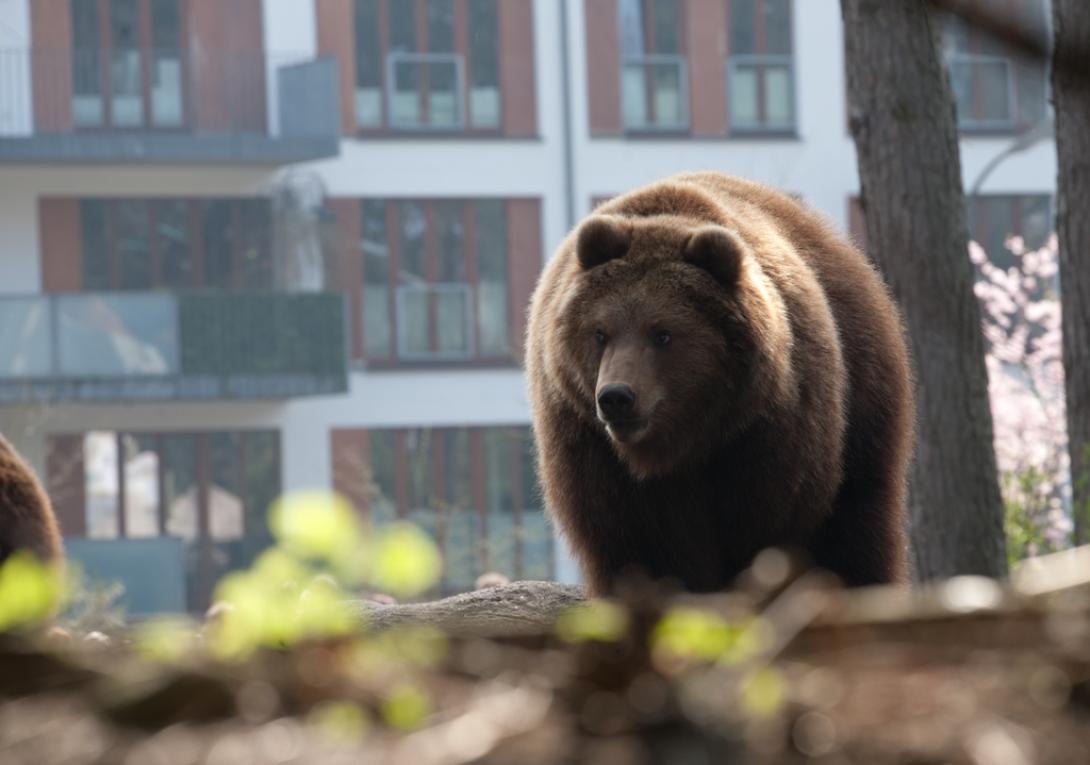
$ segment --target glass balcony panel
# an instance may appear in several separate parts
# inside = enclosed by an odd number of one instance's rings
[[[470,92],[470,108],[471,120],[474,127],[483,128],[494,128],[499,127],[501,118],[501,105],[500,92],[498,86],[478,86],[472,88]]]
[[[140,294],[136,295],[101,294],[82,296],[66,296],[57,302],[59,349],[59,373],[69,377],[109,377],[176,374],[178,370],[178,315],[176,301],[172,296]]]
[[[379,87],[363,87],[357,88],[355,101],[357,125],[364,127],[375,127],[382,125],[382,93]]]
[[[31,378],[48,376],[52,370],[52,331],[50,306],[47,298],[29,297],[9,297],[0,301],[0,327],[4,328],[0,335],[0,378]]]

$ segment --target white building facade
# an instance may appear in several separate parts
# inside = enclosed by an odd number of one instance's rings
[[[0,358],[0,428],[47,478],[71,550],[93,562],[170,537],[181,565],[185,607],[203,608],[215,578],[261,549],[263,508],[279,491],[337,488],[375,519],[409,517],[433,531],[447,555],[446,591],[465,589],[486,569],[521,578],[577,578],[576,568],[544,519],[534,485],[521,355],[525,305],[540,267],[574,223],[605,198],[677,171],[711,169],[743,175],[796,194],[847,232],[859,183],[848,126],[840,9],[834,0],[0,0]],[[1043,75],[960,29],[947,42],[963,122],[962,165],[967,188],[1016,135],[1047,118]],[[974,235],[993,242],[1012,232],[1040,238],[1050,230],[1056,151],[1047,137],[995,167],[969,206]]]

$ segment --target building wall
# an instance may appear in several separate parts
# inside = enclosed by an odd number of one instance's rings
[[[855,156],[847,125],[841,20],[838,0],[796,0],[794,14],[797,138],[630,138],[590,134],[585,0],[536,0],[533,4],[536,135],[513,138],[342,137],[338,158],[286,168],[33,165],[0,167],[0,293],[38,292],[42,285],[37,198],[44,196],[184,196],[253,194],[290,175],[313,174],[333,197],[531,197],[541,200],[541,252],[546,260],[569,230],[565,148],[570,148],[574,216],[589,212],[593,201],[682,170],[714,169],[747,176],[797,194],[844,230],[848,228],[848,200],[859,193]],[[280,402],[241,402],[20,406],[0,409],[0,427],[44,469],[44,434],[104,428],[137,430],[277,428],[281,431],[283,488],[329,488],[332,478],[330,429],[529,423],[530,417],[522,372],[515,366],[500,369],[352,371],[347,395]],[[277,107],[271,74],[277,65],[314,56],[318,48],[315,0],[263,0],[263,40],[268,57],[270,114],[275,130]],[[1056,164],[1053,143],[1045,142],[1000,164],[982,189],[991,193],[1053,193]],[[29,0],[0,0],[0,46],[27,46],[29,39]],[[963,176],[968,187],[986,163],[1010,142],[1009,136],[962,140]],[[562,73],[562,3],[565,8],[570,98],[565,109]],[[576,577],[571,558],[563,552],[557,566],[562,579]]]

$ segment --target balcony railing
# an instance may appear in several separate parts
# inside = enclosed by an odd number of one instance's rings
[[[625,58],[622,63],[622,93],[624,124],[626,129],[638,131],[685,131],[689,124],[688,104],[689,100],[687,62],[684,56],[660,54]]]
[[[986,129],[1008,130],[1014,127],[1015,86],[1011,63],[1007,57],[964,54],[950,54],[947,59],[956,103],[959,126],[969,129]]]
[[[730,56],[727,63],[728,71],[728,89],[731,130],[743,132],[786,132],[795,129],[793,57],[786,55],[738,55]]]
[[[344,297],[334,293],[193,293],[83,293],[0,297],[0,402],[27,400],[109,400],[239,398],[281,398],[342,392],[347,389]]]
[[[0,159],[17,160],[81,159],[86,160],[144,159],[185,161],[202,160],[285,162],[327,157],[336,153],[339,128],[337,77],[332,59],[311,60],[259,53],[210,55],[204,51],[183,49],[72,50],[0,49]]]

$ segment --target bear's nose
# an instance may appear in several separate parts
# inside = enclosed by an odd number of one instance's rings
[[[596,397],[600,409],[606,420],[611,422],[629,419],[633,417],[635,406],[635,394],[631,387],[626,384],[613,383],[603,386]]]

